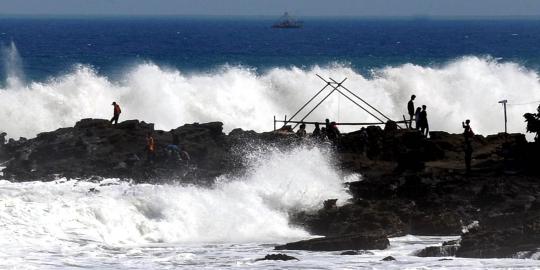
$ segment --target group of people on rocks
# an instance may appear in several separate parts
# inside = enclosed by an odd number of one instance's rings
[[[173,133],[172,136],[172,143],[167,145],[165,148],[166,155],[168,160],[186,162],[184,163],[188,164],[190,160],[190,156],[185,150],[180,147],[180,142],[179,138],[177,134]],[[152,132],[148,132],[146,138],[146,144],[145,149],[147,156],[147,160],[148,164],[154,164],[156,157],[156,145],[154,137]],[[111,124],[117,124],[121,113],[121,109],[118,103],[114,102],[111,104],[113,107],[113,116],[110,121]]]
[[[413,94],[410,99],[407,105],[407,109],[409,116],[408,127],[412,129],[413,119],[415,123],[415,129],[420,131],[422,135],[427,137],[429,133],[429,126],[427,116],[427,106],[423,105],[415,109],[414,102],[417,96]],[[341,135],[336,122],[332,122],[328,119],[325,119],[325,126],[321,128],[318,122],[314,123],[315,127],[311,135],[312,138],[322,141],[328,140],[334,144],[338,143]],[[470,126],[470,120],[467,120],[461,124],[464,129],[464,138],[465,142],[464,147],[466,171],[470,173],[473,148],[472,147],[472,140],[474,134]],[[172,143],[167,145],[165,150],[169,159],[184,161],[190,161],[189,153],[181,149],[178,136],[173,133]],[[151,132],[148,132],[146,139],[147,162],[153,163],[156,155],[156,147],[154,138]],[[109,122],[117,125],[121,110],[120,106],[113,101],[113,116]],[[303,138],[308,136],[305,123],[301,123],[296,133],[296,137]],[[292,132],[292,127],[285,125],[278,131],[288,132]],[[367,139],[367,132],[363,127],[360,134],[365,134]]]
[[[427,107],[426,105],[422,105],[422,107],[417,107],[415,110],[414,101],[416,97],[417,96],[413,95],[412,95],[407,105],[407,108],[410,119],[409,120],[408,126],[412,129],[412,123],[414,118],[415,122],[415,128],[416,130],[420,130],[423,135],[427,137],[429,133],[429,127],[427,115],[427,110],[426,112]]]
[[[408,113],[410,117],[409,122],[409,128],[413,129],[412,128],[412,123],[414,118],[415,122],[415,129],[421,131],[422,135],[427,137],[429,133],[429,126],[427,118],[426,105],[422,105],[422,107],[417,107],[415,111],[414,101],[416,97],[415,95],[412,95],[407,105]],[[467,174],[471,172],[471,165],[473,149],[472,144],[472,138],[474,137],[474,133],[470,125],[470,120],[468,119],[464,122],[462,122],[464,141],[465,165]]]
[[[340,139],[341,133],[338,128],[336,122],[330,122],[330,119],[325,119],[325,126],[321,128],[318,122],[314,123],[315,127],[311,134],[311,138],[318,139],[316,140],[324,141],[328,140],[335,143]],[[301,123],[297,132],[296,133],[297,137],[302,138],[307,137],[306,125],[305,123]]]

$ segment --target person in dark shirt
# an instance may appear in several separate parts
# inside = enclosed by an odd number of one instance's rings
[[[300,138],[301,138],[305,137],[307,133],[305,127],[306,129],[306,125],[303,122],[300,126],[299,130],[296,133],[296,135]]]
[[[319,123],[315,123],[315,127],[313,131],[311,136],[315,138],[319,138],[321,136],[321,132],[320,128]]]
[[[415,115],[415,111],[414,102],[413,102],[416,97],[415,95],[412,95],[410,100],[407,105],[408,113],[410,117],[409,126],[409,128],[413,129],[412,128],[412,122],[413,118]]]
[[[470,126],[470,120],[467,119],[465,122],[462,122],[462,126],[464,129],[464,133],[463,133],[465,141],[464,151],[465,157],[465,161],[466,173],[469,174],[471,170],[471,165],[473,149],[472,144],[472,139],[474,136],[474,134],[471,127]]]
[[[415,129],[418,130],[419,130],[420,126],[420,116],[422,109],[421,107],[417,107],[417,108],[415,112]]]
[[[420,130],[423,136],[427,137],[429,133],[429,126],[427,117],[427,113],[426,109],[427,107],[426,105],[422,105],[422,110],[420,113]]]

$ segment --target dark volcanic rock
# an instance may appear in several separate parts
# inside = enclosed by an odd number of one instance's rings
[[[384,258],[380,261],[396,261],[396,259],[395,258],[391,256],[388,256]]]
[[[18,181],[29,180],[44,180],[59,177],[78,178],[95,176],[129,178],[141,181],[150,181],[185,178],[200,179],[211,178],[226,173],[229,168],[230,157],[224,135],[222,131],[222,123],[192,124],[183,126],[169,132],[154,130],[154,125],[132,119],[112,126],[107,120],[99,119],[83,119],[71,128],[62,128],[52,132],[39,133],[35,139],[15,141],[7,144],[4,148],[13,158],[7,165],[3,172],[6,178]],[[182,162],[169,156],[165,150],[167,145],[172,143],[172,133],[178,134],[180,138],[180,145],[191,157],[190,163]],[[156,161],[152,163],[146,161],[146,136],[149,132],[153,134],[156,145]]]
[[[448,245],[443,244],[442,246],[433,246],[427,247],[415,253],[416,256],[421,257],[448,257],[455,256],[457,251],[459,247],[459,244],[446,244]]]
[[[519,252],[525,252],[536,251],[540,246],[540,236],[538,226],[538,220],[535,224],[526,224],[531,227],[525,228],[513,228],[497,230],[475,230],[463,235],[460,248],[456,251],[456,256],[460,257],[479,258],[493,258],[514,257]]]
[[[440,212],[433,213],[427,214],[421,214],[413,217],[411,224],[411,229],[410,233],[420,235],[441,235],[445,236],[450,235],[460,235],[463,226],[461,223],[460,217],[455,212],[449,211],[439,210]]]
[[[247,172],[245,157],[255,153],[263,155],[275,150],[286,151],[299,145],[323,148],[336,167],[346,173],[362,174],[362,181],[347,183],[353,198],[343,204],[329,198],[320,210],[291,213],[293,223],[301,226],[313,234],[327,237],[288,244],[277,248],[317,250],[383,249],[388,246],[387,237],[409,234],[440,235],[460,234],[463,226],[477,220],[481,227],[469,229],[460,246],[456,244],[427,248],[419,254],[429,256],[451,254],[455,251],[457,256],[472,257],[512,257],[518,252],[529,254],[540,247],[539,217],[540,207],[540,154],[540,143],[527,143],[523,134],[498,134],[485,137],[477,135],[472,138],[473,153],[472,172],[467,175],[464,170],[463,135],[434,131],[428,140],[415,130],[371,126],[363,130],[344,134],[335,145],[307,138],[301,139],[293,133],[280,131],[260,133],[236,129],[225,135],[222,130],[222,123],[188,124],[170,131],[155,130],[153,124],[132,120],[125,121],[113,126],[103,119],[83,119],[73,127],[38,134],[36,138],[4,141],[4,134],[0,132],[0,158],[5,178],[14,181],[37,180],[50,180],[60,177],[92,179],[98,181],[106,176],[145,182],[185,182],[209,185],[219,175],[240,175]],[[192,157],[189,162],[171,158],[165,148],[174,141]],[[148,162],[145,150],[146,142],[145,135],[151,131],[155,139],[157,152],[155,162]],[[97,189],[88,192],[98,193]]]
[[[256,261],[269,260],[279,260],[283,261],[294,260],[298,260],[297,258],[284,254],[268,254],[263,258],[256,259]]]
[[[299,250],[322,251],[332,251],[356,249],[384,249],[389,246],[389,242],[385,235],[381,233],[374,233],[370,234],[365,234],[347,235],[332,237],[317,238],[313,239],[295,242],[275,247],[276,250]]]

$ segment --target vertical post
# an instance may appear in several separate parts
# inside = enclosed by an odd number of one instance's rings
[[[505,133],[507,133],[507,112],[506,108],[507,100],[502,100],[498,102],[502,104],[503,104],[504,114],[504,119],[505,129]]]
[[[273,118],[273,122],[274,132],[276,129],[276,118],[274,114]]]
[[[409,126],[407,121],[405,115],[403,115],[403,118],[406,128],[409,129]],[[411,130],[412,128],[412,122],[411,124]]]

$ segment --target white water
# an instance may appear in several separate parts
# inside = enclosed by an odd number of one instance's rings
[[[251,168],[244,177],[222,179],[212,188],[172,185],[131,184],[110,178],[98,183],[62,179],[54,182],[38,182],[16,183],[0,180],[0,269],[175,269],[179,268],[224,269],[413,269],[535,269],[539,261],[519,259],[491,259],[485,260],[454,258],[421,258],[413,256],[414,252],[428,246],[437,245],[456,237],[427,237],[409,236],[391,239],[391,247],[385,250],[373,250],[371,255],[343,256],[335,252],[279,251],[301,259],[298,261],[255,261],[267,254],[276,253],[272,248],[277,244],[312,237],[302,229],[289,224],[287,211],[318,209],[326,198],[338,198],[342,204],[349,198],[341,182],[358,180],[356,175],[339,176],[329,162],[329,153],[317,148],[299,148],[289,152],[274,151],[271,155],[252,154],[247,158]],[[380,260],[387,256],[394,256],[398,261],[384,262]],[[98,193],[88,192],[92,188],[98,189]]]
[[[72,125],[81,118],[110,118],[112,114],[111,101],[117,101],[122,107],[121,119],[138,119],[155,123],[158,129],[171,129],[190,122],[224,121],[226,131],[236,127],[264,131],[272,129],[272,116],[290,116],[324,85],[315,75],[331,76],[338,80],[347,77],[346,86],[394,119],[401,119],[406,112],[406,104],[411,94],[417,94],[416,106],[427,104],[431,130],[443,130],[451,132],[461,132],[461,121],[471,119],[475,133],[491,134],[503,131],[503,110],[498,100],[508,99],[510,104],[523,103],[540,100],[540,85],[538,73],[524,68],[516,63],[502,62],[487,58],[465,57],[441,66],[429,67],[410,64],[374,70],[373,75],[368,78],[343,65],[321,67],[317,66],[308,69],[290,68],[274,68],[259,74],[248,68],[235,66],[225,66],[213,72],[188,74],[178,70],[166,69],[151,63],[137,65],[126,71],[122,81],[112,81],[86,66],[77,66],[72,72],[54,77],[45,82],[11,83],[4,89],[0,89],[0,127],[12,137],[26,136],[30,137],[40,132]],[[334,120],[345,122],[373,121],[375,120],[336,92],[306,120],[323,120],[328,117]],[[538,103],[508,107],[509,132],[525,132],[525,125],[522,116],[525,112],[534,112]]]
[[[247,162],[251,168],[245,176],[232,179],[223,177],[213,188],[191,186],[142,184],[134,185],[109,179],[101,183],[69,180],[60,180],[53,182],[12,183],[0,180],[0,266],[21,266],[21,256],[27,264],[36,259],[36,265],[55,262],[54,256],[59,256],[62,262],[81,255],[83,263],[90,256],[108,256],[117,249],[128,249],[135,247],[200,245],[206,243],[258,243],[293,240],[309,237],[307,232],[288,223],[288,212],[295,210],[318,210],[325,199],[336,198],[343,204],[349,197],[342,183],[344,179],[357,180],[356,176],[340,176],[329,162],[329,153],[317,148],[298,148],[287,152],[274,151],[265,155],[252,155]],[[98,189],[99,193],[88,192],[92,188]]]

